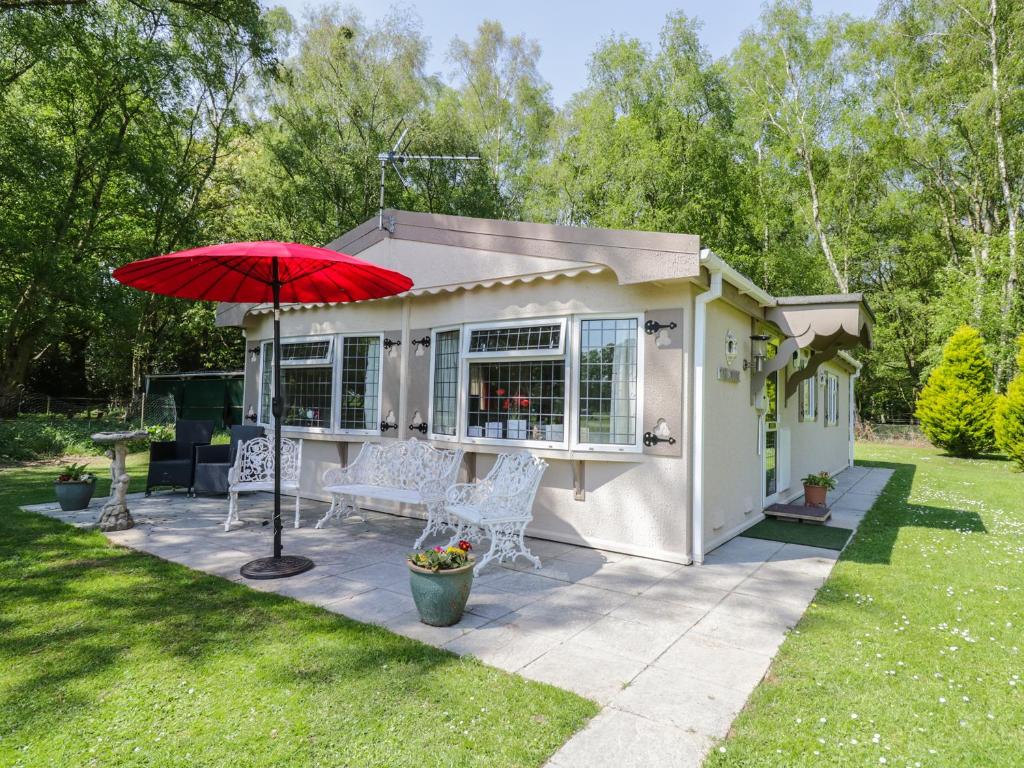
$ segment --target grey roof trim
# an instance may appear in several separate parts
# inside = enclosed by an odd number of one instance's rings
[[[363,223],[330,243],[326,247],[355,255],[385,237],[459,247],[577,262],[602,264],[612,269],[622,284],[695,277],[699,275],[700,238],[696,235],[572,227],[392,210],[386,210],[385,217],[394,221],[394,233],[378,230],[376,218]]]
[[[861,303],[873,321],[877,318],[863,293],[855,292],[853,293],[779,297],[775,300],[778,305],[821,304]]]

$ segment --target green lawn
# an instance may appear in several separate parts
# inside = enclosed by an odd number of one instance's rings
[[[18,504],[51,500],[54,467],[0,468],[0,766],[430,766],[538,766],[597,711],[596,705],[565,691],[526,680],[286,598],[263,593],[142,554],[109,546],[101,533],[79,531],[49,519],[17,510]],[[144,461],[137,456],[130,466],[137,478],[144,470]]]
[[[1024,764],[1024,488],[1024,476],[1012,472],[1008,462],[952,459],[931,450],[871,445],[857,450],[862,464],[896,468],[895,474],[800,624],[784,644],[767,677],[707,765],[717,768],[728,766],[1011,766]]]

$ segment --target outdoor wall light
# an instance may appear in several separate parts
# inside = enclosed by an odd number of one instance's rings
[[[259,347],[253,347],[249,350],[250,356],[250,360],[252,364],[258,363],[259,359]]]
[[[750,336],[751,346],[751,361],[744,361],[744,370],[752,369],[759,372],[763,369],[764,363],[767,358],[767,343],[770,337],[763,334],[755,334]]]
[[[643,444],[648,447],[654,446],[662,442],[666,442],[670,445],[674,445],[677,440],[671,435],[671,430],[664,418],[659,418],[656,423],[653,431],[646,432],[643,437]]]
[[[818,380],[818,384],[823,387],[826,383],[826,375],[827,377],[826,371],[822,369],[818,371],[818,375],[817,376]]]
[[[428,427],[419,410],[416,410],[413,415],[412,422],[409,426],[409,429],[418,431],[423,434],[426,434]]]
[[[398,429],[397,421],[393,410],[389,410],[385,418],[381,423],[380,428],[382,433],[384,433],[391,429]]]
[[[415,348],[415,354],[417,357],[421,357],[425,354],[425,350],[431,347],[431,340],[429,334],[421,338],[412,340],[411,343]]]
[[[251,403],[247,412],[246,419],[251,422],[255,423],[257,420],[257,415],[254,407]]]

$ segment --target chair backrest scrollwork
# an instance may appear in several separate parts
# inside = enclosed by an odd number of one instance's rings
[[[387,444],[365,444],[353,466],[357,468],[358,480],[376,486],[415,490],[427,485],[445,488],[454,483],[463,453],[461,449],[444,449],[436,448],[421,440],[411,439]]]
[[[233,482],[248,483],[265,483],[274,481],[274,443],[272,437],[253,437],[244,442],[236,457]],[[302,442],[282,437],[281,442],[281,483],[298,483],[301,465]]]
[[[483,481],[489,488],[491,499],[500,500],[499,508],[494,509],[494,513],[515,517],[532,518],[533,503],[543,475],[548,465],[546,461],[527,452],[500,453],[492,468]]]

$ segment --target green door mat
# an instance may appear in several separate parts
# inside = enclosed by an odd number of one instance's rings
[[[842,550],[852,533],[850,529],[821,525],[766,519],[749,528],[740,535],[745,537],[812,546],[836,550]]]

